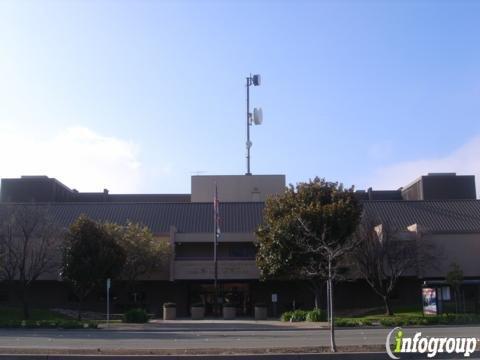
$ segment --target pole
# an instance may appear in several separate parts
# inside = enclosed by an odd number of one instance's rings
[[[326,292],[327,300],[326,298],[327,306],[327,320],[329,324],[330,322],[330,299],[329,294],[330,296],[329,283],[327,278],[326,285]]]
[[[215,182],[214,212],[214,255],[213,253],[214,259],[214,312],[216,316],[218,313],[218,270],[217,251],[218,229],[219,203],[218,198],[218,194],[217,185]]]
[[[246,147],[247,153],[246,157],[247,161],[247,171],[246,175],[251,175],[250,168],[250,145],[251,147],[250,138],[250,120],[249,99],[249,88],[251,84],[251,77],[247,77],[246,80],[246,104],[247,110],[246,114],[247,126],[247,138]]]
[[[217,251],[217,230],[215,225],[214,244],[214,298],[215,296],[214,303],[215,313],[218,314],[218,272]]]
[[[111,280],[109,277],[107,280],[107,318],[107,322],[106,326],[109,327],[110,309],[110,296],[109,296]]]
[[[332,270],[331,265],[332,261],[331,257],[329,254],[328,263],[328,275],[329,291],[328,300],[329,298],[330,326],[330,344],[331,350],[332,352],[336,352],[335,334],[335,322],[334,318],[333,299],[333,291]]]

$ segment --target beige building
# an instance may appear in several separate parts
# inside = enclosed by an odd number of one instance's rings
[[[221,202],[264,202],[270,196],[283,193],[285,187],[285,175],[219,175],[215,176],[191,176],[191,202],[211,202],[214,191],[216,186],[218,190],[218,196]]]
[[[220,298],[228,297],[237,304],[237,314],[250,315],[255,301],[271,303],[272,295],[277,294],[279,311],[291,308],[293,303],[298,307],[310,308],[314,298],[302,281],[259,281],[259,272],[255,262],[255,231],[261,223],[265,199],[283,192],[286,184],[284,175],[231,175],[225,176],[192,176],[191,194],[111,194],[106,190],[96,193],[83,193],[70,189],[56,180],[45,177],[26,177],[18,179],[3,179],[0,208],[0,216],[6,208],[28,202],[30,206],[44,206],[59,224],[66,227],[82,213],[96,220],[124,223],[128,220],[146,224],[156,236],[167,239],[172,244],[173,254],[170,265],[160,273],[152,274],[141,282],[139,293],[131,294],[119,283],[112,287],[117,312],[131,305],[132,299],[154,312],[159,311],[164,301],[176,301],[179,316],[187,316],[190,304],[201,301],[206,304],[208,313],[214,301],[214,263],[213,259],[214,233],[213,198],[216,185],[218,191],[221,235],[218,239],[218,283]],[[465,275],[465,295],[472,310],[480,312],[480,201],[475,199],[474,177],[458,177],[454,174],[431,174],[420,178],[405,189],[381,191],[370,190],[357,192],[367,215],[378,220],[378,224],[387,223],[421,241],[431,241],[444,255],[436,268],[412,272],[402,280],[398,287],[395,301],[404,304],[419,303],[422,284],[444,287],[446,274],[452,262],[459,263]],[[359,307],[370,307],[380,302],[364,282],[337,283],[337,306],[346,308]],[[38,283],[39,291],[32,295],[35,301],[46,306],[68,306],[73,301],[68,289],[56,276]],[[91,299],[91,306],[104,306],[100,295]],[[12,301],[0,287],[0,302]]]

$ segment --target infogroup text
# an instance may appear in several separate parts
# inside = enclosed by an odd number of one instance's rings
[[[400,359],[399,355],[402,353],[417,353],[424,354],[426,353],[428,358],[433,358],[439,353],[450,353],[463,354],[464,357],[469,357],[476,349],[479,339],[472,337],[454,338],[456,337],[432,337],[422,336],[422,332],[418,332],[412,337],[405,337],[404,331],[400,327],[396,327],[387,334],[386,347],[387,354],[393,359]],[[392,336],[394,340],[393,350],[391,344]]]

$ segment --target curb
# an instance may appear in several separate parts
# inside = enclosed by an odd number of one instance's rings
[[[123,349],[103,349],[99,348],[81,349],[49,348],[50,349],[40,348],[34,348],[22,349],[11,347],[4,347],[0,348],[0,355],[123,355],[127,356],[130,355],[138,356],[153,355],[167,356],[186,355],[271,355],[286,354],[311,354],[330,353],[330,349],[327,345],[317,347],[297,347],[275,348],[256,348],[234,349],[208,348],[186,349],[137,349],[133,350]],[[337,352],[340,353],[385,352],[385,345],[368,345],[366,346],[337,346]]]

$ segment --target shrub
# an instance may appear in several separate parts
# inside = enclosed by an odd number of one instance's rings
[[[292,315],[290,321],[295,322],[305,321],[308,312],[304,310],[294,310],[292,313]]]
[[[286,322],[297,322],[306,321],[310,313],[316,313],[312,315],[310,315],[311,319],[307,321],[324,321],[322,320],[312,320],[316,318],[322,319],[325,317],[322,311],[318,309],[310,311],[302,310],[298,309],[293,311],[288,311],[281,314],[280,320]]]
[[[308,312],[306,317],[306,321],[313,322],[327,321],[326,320],[326,316],[325,312],[318,308]]]
[[[5,322],[2,322],[0,325],[0,327],[5,328],[13,328],[20,327],[20,322],[18,321],[13,320],[9,320]]]
[[[388,327],[399,326],[400,319],[396,317],[390,317],[386,318],[383,318],[379,321],[382,326]]]
[[[283,313],[282,312],[280,319],[280,320],[285,322],[289,322],[292,316],[293,312],[294,311],[288,311]]]
[[[64,329],[75,329],[82,328],[83,326],[83,324],[81,322],[73,320],[65,320],[58,323],[58,327]]]
[[[355,321],[350,319],[346,319],[338,318],[340,319],[335,319],[335,325],[338,327],[351,327],[356,325]]]
[[[428,325],[437,325],[460,324],[465,324],[480,323],[480,316],[472,314],[460,314],[456,316],[452,314],[441,314],[443,315],[429,316],[420,316],[398,317],[392,317],[380,319],[380,325],[388,327],[396,326],[415,325],[419,326]]]
[[[335,319],[335,326],[338,327],[343,327],[348,326],[348,321],[345,319]]]
[[[0,328],[55,328],[70,329],[93,328],[98,328],[98,324],[92,321],[88,322],[83,322],[75,320],[41,320],[37,321],[31,320],[11,320],[0,323]]]
[[[367,326],[371,326],[372,322],[370,320],[362,319],[352,319],[336,318],[335,321],[335,325],[339,327],[348,327]]]
[[[63,322],[62,321],[48,320],[44,320],[40,321],[37,321],[37,327],[44,328],[55,328],[59,327],[59,323]]]
[[[85,326],[85,324],[87,324],[87,328],[96,329],[98,328],[98,323],[96,322],[90,321],[92,322],[84,323],[84,328]]]
[[[453,320],[450,320],[458,324],[465,324],[480,323],[480,316],[475,314],[460,314],[456,316],[454,315],[449,315],[449,317]]]
[[[367,319],[354,319],[351,326],[370,326],[372,325],[372,321]]]
[[[138,308],[136,309],[132,309],[126,312],[123,317],[123,322],[130,323],[145,323],[147,322],[149,317],[147,312],[143,309]]]
[[[163,307],[166,308],[176,308],[176,303],[171,302],[167,302],[163,304]]]

